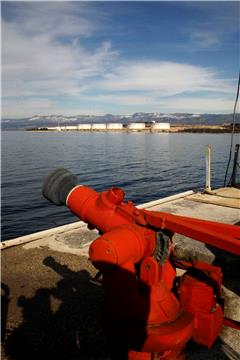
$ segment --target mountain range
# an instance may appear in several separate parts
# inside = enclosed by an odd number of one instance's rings
[[[159,122],[168,122],[173,125],[219,125],[232,123],[233,119],[233,114],[203,114],[181,113],[174,113],[170,114],[162,113],[153,113],[137,112],[131,115],[116,115],[108,114],[99,116],[97,115],[78,115],[74,116],[52,115],[41,116],[39,115],[34,115],[33,117],[17,119],[2,119],[1,123],[2,125],[2,130],[21,130],[38,127],[58,126],[75,125],[82,123],[121,123],[126,124],[132,122],[150,122],[154,121]]]

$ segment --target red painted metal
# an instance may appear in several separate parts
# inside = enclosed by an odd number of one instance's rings
[[[237,226],[210,221],[181,216],[162,212],[157,212],[137,209],[131,202],[123,203],[124,195],[124,191],[118,188],[113,188],[100,194],[90,188],[83,186],[78,186],[70,193],[67,200],[67,204],[71,211],[78,216],[84,221],[104,232],[110,230],[113,226],[118,226],[123,224],[135,222],[140,225],[151,225],[162,230],[167,229],[205,243],[219,248],[240,256],[240,231],[239,226]]]
[[[121,189],[113,188],[100,194],[88,187],[82,186],[78,186],[72,190],[68,196],[67,201],[67,205],[71,210],[71,211],[85,222],[96,228],[101,232],[106,232],[115,227],[129,223],[129,225],[133,223],[134,212],[137,210],[132,203],[122,203],[124,193]]]
[[[223,323],[223,312],[217,301],[221,291],[222,277],[221,268],[201,262],[195,262],[194,267],[190,267],[188,271],[181,277],[180,284],[178,288],[179,299],[182,307],[184,310],[194,315],[195,324],[193,338],[197,343],[204,345],[210,348],[221,331]],[[196,279],[191,270],[200,271],[200,279]]]
[[[90,228],[97,228],[102,235],[91,244],[89,251],[91,262],[102,272],[105,297],[105,319],[107,331],[111,337],[120,341],[120,347],[126,349],[128,360],[147,359],[183,360],[185,343],[192,337],[199,344],[211,347],[221,330],[224,321],[222,309],[218,302],[222,283],[222,276],[220,268],[200,262],[189,263],[174,259],[172,246],[167,250],[168,258],[161,258],[159,252],[165,244],[159,242],[158,232],[162,231],[169,236],[175,232],[217,247],[235,254],[240,255],[240,234],[239,227],[226,224],[163,213],[137,209],[132,202],[124,203],[124,191],[118,188],[114,188],[99,194],[90,188],[83,186],[77,186],[68,195],[67,204],[73,213],[88,224]],[[176,267],[181,267],[187,270],[183,276],[176,278]]]
[[[240,330],[240,322],[235,320],[234,320],[224,317],[223,321],[223,325],[224,325],[228,327],[230,327],[237,330]]]
[[[215,222],[176,215],[161,212],[145,211],[146,217],[147,222],[153,226],[163,229],[167,229],[207,244],[227,251],[240,256],[240,230],[239,226],[237,226],[226,224],[220,224]]]

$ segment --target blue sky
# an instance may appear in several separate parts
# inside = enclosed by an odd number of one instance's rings
[[[228,113],[232,112],[235,98],[239,68],[239,13],[240,3],[227,1],[219,2],[172,2],[155,1],[151,2],[138,1],[132,2],[67,2],[14,2],[1,2],[2,9],[2,117],[17,118],[34,115],[61,114],[67,115],[86,114],[129,114],[140,111],[151,112],[161,112]]]

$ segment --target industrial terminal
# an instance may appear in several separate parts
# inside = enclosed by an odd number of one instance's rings
[[[228,133],[232,131],[232,124],[213,125],[207,124],[171,124],[171,126],[169,122],[130,122],[126,124],[124,123],[83,123],[72,125],[45,126],[30,128],[26,128],[27,131],[40,131],[44,132],[57,131],[62,131],[68,132],[72,131],[91,132],[134,132],[157,133],[180,133],[184,132],[191,133]],[[235,127],[235,132],[239,133],[240,129],[237,123]]]
[[[137,131],[142,131],[165,132],[170,132],[170,123],[164,122],[133,122],[128,124],[118,123],[83,123],[76,125],[70,125],[50,127],[43,127],[27,129],[27,130],[38,131]]]

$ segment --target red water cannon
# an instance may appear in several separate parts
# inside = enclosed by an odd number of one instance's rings
[[[172,243],[172,237],[175,232],[217,247],[240,256],[239,227],[169,214],[137,209],[132,202],[124,202],[124,191],[118,187],[99,193],[89,187],[77,184],[76,177],[64,169],[58,169],[49,175],[44,182],[43,195],[56,205],[67,205],[72,213],[88,224],[90,229],[98,229],[100,236],[90,245],[89,256],[93,264],[101,273],[105,298],[104,309],[105,327],[113,348],[113,359],[144,360],[160,359],[171,360],[181,360],[185,358],[185,345],[192,338],[196,343],[204,345],[210,348],[221,331],[224,320],[221,298],[222,275],[221,268],[198,261],[190,263],[175,258]],[[176,268],[185,269],[183,276],[176,276]]]

